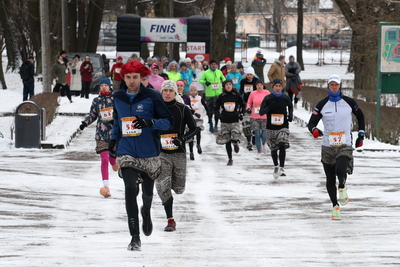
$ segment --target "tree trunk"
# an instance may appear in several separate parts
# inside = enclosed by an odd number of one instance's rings
[[[83,0],[77,0],[77,6],[78,12],[77,10],[78,16],[78,21],[77,38],[76,48],[77,52],[84,52],[85,42],[84,36],[85,28],[85,20],[86,15],[85,10],[85,4]]]
[[[160,18],[163,17],[168,17],[169,11],[169,5],[167,0],[160,0],[155,4],[154,9],[155,16]],[[167,55],[167,47],[168,43],[155,43],[153,54],[155,56],[159,56],[160,58]]]
[[[3,0],[0,4],[0,23],[2,27],[2,34],[5,40],[5,44],[7,52],[7,65],[6,70],[10,69],[13,71],[19,68],[19,63],[20,55],[18,50],[19,46],[18,42],[18,38],[14,38],[20,34],[13,31],[17,28],[13,26],[13,23],[18,23],[10,16],[12,15],[11,8],[10,0]]]
[[[235,60],[235,49],[236,29],[236,22],[235,17],[236,19],[235,5],[235,1],[231,1],[227,0],[227,15],[226,30],[228,34],[227,42],[226,46],[227,50],[225,51],[227,56],[232,59],[233,63]]]
[[[303,45],[303,10],[304,0],[298,0],[298,7],[297,14],[298,12],[297,31],[297,51],[296,60],[299,64],[302,70],[304,70],[304,63],[302,55]]]
[[[224,37],[222,33],[224,30],[225,20],[224,16],[225,0],[215,0],[214,11],[213,9],[212,20],[212,36],[211,55],[211,59],[213,59],[217,61],[217,62],[221,61],[223,57],[222,53],[222,49],[223,39]]]
[[[76,33],[77,33],[77,27],[78,15],[77,8],[78,8],[77,4],[77,0],[69,0],[67,10],[68,14],[68,38],[69,42],[68,47],[68,52],[79,52],[78,48],[78,41]]]
[[[3,57],[0,57],[0,81],[1,87],[3,90],[7,89],[7,87],[4,75],[2,60]],[[0,51],[1,55],[3,53],[3,49],[1,49],[3,46],[4,45],[2,35],[1,37],[2,31],[0,28]]]
[[[282,5],[281,0],[274,0],[273,3],[273,13],[272,18],[273,16],[273,22],[274,26],[273,28],[276,35],[275,37],[276,43],[276,52],[280,52],[279,53],[282,51],[281,42],[281,11],[280,6]]]
[[[40,2],[37,0],[32,0],[28,2],[28,8],[30,15],[29,17],[28,15],[28,21],[30,30],[29,35],[31,39],[31,45],[33,46],[33,50],[35,53],[36,69],[36,73],[41,75],[42,71],[42,65],[41,54],[42,56],[41,50],[42,52],[41,45],[41,36],[40,15],[40,11],[39,6]]]
[[[96,1],[90,1],[89,6],[89,10],[87,18],[87,25],[85,33],[86,31],[85,37],[86,35],[86,47],[85,51],[91,53],[95,53],[97,49],[98,39],[101,24],[103,16],[103,11],[105,3],[105,0],[98,0]]]

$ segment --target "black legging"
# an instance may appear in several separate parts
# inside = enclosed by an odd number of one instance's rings
[[[338,205],[337,200],[336,176],[338,177],[339,183],[339,188],[344,188],[346,183],[347,173],[347,168],[349,164],[349,160],[351,160],[347,157],[338,157],[335,165],[331,165],[323,164],[324,170],[326,177],[326,187],[331,201],[334,207],[337,203]]]
[[[197,145],[200,145],[201,139],[201,134],[200,129],[196,135],[196,141]],[[193,153],[194,142],[192,141],[190,142],[189,143],[189,151]]]
[[[226,142],[226,148],[227,154],[229,159],[232,159],[232,143],[230,140],[227,144]]]
[[[68,84],[63,85],[59,83],[57,83],[53,89],[53,92],[59,93],[61,90],[61,94],[63,94],[63,91],[65,91],[65,95],[66,94],[68,99],[71,101],[71,97],[70,88]]]
[[[285,145],[284,143],[279,143],[279,164],[278,161],[278,150],[271,150],[271,155],[273,160],[274,166],[279,166],[283,168],[285,163],[286,152]]]
[[[121,170],[125,186],[125,198],[126,210],[128,219],[128,223],[129,229],[131,236],[135,235],[140,233],[139,228],[138,210],[137,199],[137,190],[136,182],[138,178],[138,172],[131,168],[121,168]],[[152,201],[153,196],[154,182],[147,174],[141,173],[141,176],[143,180],[142,187],[142,191],[143,207],[146,212],[150,212]]]
[[[89,96],[90,86],[91,82],[83,81],[80,83],[82,84],[80,96],[81,97],[89,98]]]

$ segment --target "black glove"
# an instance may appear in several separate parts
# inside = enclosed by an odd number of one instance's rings
[[[198,119],[199,117],[200,119],[201,115],[197,113],[194,113],[194,117],[195,115]]]
[[[79,128],[81,131],[87,126],[85,122],[81,122],[83,123],[79,126]]]
[[[249,108],[245,111],[250,114],[251,114],[252,111],[251,108]]]
[[[172,139],[173,144],[177,146],[183,146],[183,144],[186,140],[185,137],[176,137]]]
[[[287,117],[288,122],[292,122],[293,118],[292,116],[288,116],[288,119]]]
[[[152,126],[154,124],[154,120],[144,119],[138,116],[136,116],[136,120],[135,120],[132,122],[134,127],[137,129],[147,128]]]
[[[319,129],[315,127],[312,129],[312,134],[314,138],[318,138],[319,136],[323,136],[323,132]]]
[[[115,140],[110,140],[108,148],[109,153],[109,157],[110,156],[114,158],[116,157],[115,153],[116,151],[116,147],[117,141]]]
[[[222,115],[221,115],[220,111],[216,111],[214,112],[215,118],[220,119],[221,119]]]
[[[205,83],[206,87],[207,86],[211,85],[211,83],[207,81]]]
[[[239,113],[238,117],[241,122],[243,119],[243,114],[241,113]]]
[[[357,148],[363,146],[364,135],[364,131],[359,131],[358,136],[358,138],[356,140],[355,147]]]

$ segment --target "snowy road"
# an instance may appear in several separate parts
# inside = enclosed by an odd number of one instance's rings
[[[400,173],[400,152],[355,152],[355,171],[348,179],[349,204],[342,208],[342,221],[331,221],[331,206],[325,187],[324,175],[320,161],[320,140],[314,140],[304,127],[291,123],[291,147],[287,152],[286,176],[274,181],[272,174],[272,163],[269,155],[258,161],[255,152],[248,152],[242,145],[240,153],[233,156],[234,166],[226,167],[227,158],[223,147],[215,144],[215,135],[203,131],[202,145],[204,151],[202,155],[195,154],[196,161],[188,161],[187,189],[183,195],[174,195],[174,213],[177,224],[177,232],[163,232],[166,222],[163,208],[155,191],[152,213],[154,228],[153,233],[149,238],[141,234],[142,252],[128,252],[126,247],[130,240],[125,212],[123,183],[116,173],[111,173],[110,184],[112,197],[106,200],[99,195],[101,184],[98,156],[94,152],[94,125],[88,128],[64,150],[9,149],[4,151],[0,161],[0,262],[2,266],[222,266],[305,266],[309,267],[334,266],[400,266],[400,260]]]

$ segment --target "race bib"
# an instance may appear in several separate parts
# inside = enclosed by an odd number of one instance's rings
[[[238,78],[233,78],[232,81],[235,86],[238,82]]]
[[[258,105],[259,106],[255,106],[253,107],[254,113],[258,115],[260,110],[260,106]]]
[[[121,68],[116,68],[115,71],[115,73],[120,73]]]
[[[284,122],[284,115],[282,114],[271,114],[271,124],[274,125],[282,125]]]
[[[171,134],[165,134],[160,136],[162,149],[167,150],[174,150],[178,149],[178,145],[177,147],[172,141],[173,138],[179,136],[175,133]]]
[[[143,129],[136,129],[133,125],[133,121],[136,120],[136,117],[123,117],[125,118],[121,118],[122,124],[122,135],[123,137],[138,136],[141,134],[142,130]]]
[[[100,109],[100,115],[102,120],[105,121],[109,121],[113,120],[113,107],[107,107],[109,108]]]
[[[190,100],[191,102],[191,106],[193,110],[197,110],[199,107],[199,101],[197,100],[192,99]]]
[[[219,88],[219,83],[211,83],[211,86],[212,90],[218,90]]]
[[[245,84],[244,87],[244,92],[247,93],[251,93],[253,90],[253,85],[249,84]]]
[[[225,111],[229,112],[233,112],[235,109],[235,102],[226,102],[225,101],[224,106]]]
[[[346,144],[346,138],[345,131],[341,131],[343,132],[330,132],[329,135],[329,142],[330,146],[335,147],[341,146]]]

